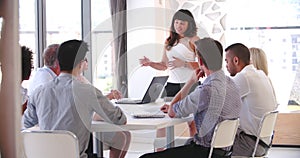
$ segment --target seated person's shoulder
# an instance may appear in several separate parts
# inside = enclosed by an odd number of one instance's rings
[[[235,82],[234,79],[228,76],[226,76],[227,85],[231,87],[232,89],[239,90],[238,85],[236,84],[239,84]]]
[[[232,78],[235,83],[236,84],[238,85],[243,84],[247,84],[245,83],[249,81],[247,81],[248,79],[246,78],[250,77],[246,74],[248,73],[240,72],[238,73],[233,77]]]

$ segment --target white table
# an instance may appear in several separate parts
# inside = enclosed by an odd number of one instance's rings
[[[125,125],[117,125],[111,124],[104,122],[98,121],[94,121],[93,120],[91,129],[93,133],[94,132],[98,133],[105,132],[121,131],[144,130],[156,130],[162,128],[166,128],[167,148],[173,147],[174,145],[174,125],[183,123],[189,121],[190,121],[194,118],[191,116],[184,118],[171,118],[167,115],[163,118],[155,118],[137,119],[132,117],[132,114],[137,113],[154,112],[158,112],[160,108],[163,104],[163,102],[157,102],[159,103],[139,104],[120,104],[116,105],[118,106],[123,110],[127,117],[127,124]],[[99,147],[99,144],[97,148],[98,150],[98,157],[103,155],[103,150],[101,144]]]

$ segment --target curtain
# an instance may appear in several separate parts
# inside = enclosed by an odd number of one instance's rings
[[[114,71],[113,69],[116,85],[117,85],[117,89],[121,91],[124,97],[128,97],[128,90],[127,86],[128,82],[127,77],[127,33],[126,6],[126,0],[111,0],[110,3],[111,7],[112,23],[113,31],[113,35],[114,63]]]

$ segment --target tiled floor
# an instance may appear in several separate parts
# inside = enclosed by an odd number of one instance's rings
[[[300,148],[296,148],[280,147],[272,147],[267,157],[270,158],[300,158]],[[149,143],[140,143],[133,142],[131,145],[129,150],[126,156],[126,158],[137,158],[143,154],[145,153],[152,152],[153,150],[153,144]],[[105,151],[104,153],[106,158],[108,158],[108,151]]]
[[[280,147],[272,147],[268,155],[269,158],[300,158],[300,148],[296,148]]]
[[[156,133],[154,132],[145,131],[143,132],[138,132],[132,133],[132,138],[131,142],[130,147],[126,156],[126,158],[137,158],[145,153],[153,152],[153,141]],[[270,150],[267,157],[270,158],[300,158],[300,146],[299,148],[293,147],[279,147],[273,146]],[[107,158],[109,157],[109,153],[107,149],[104,153],[105,158]]]

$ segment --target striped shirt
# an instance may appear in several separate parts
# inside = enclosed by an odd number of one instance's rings
[[[176,114],[176,117],[185,117],[193,113],[197,129],[197,133],[194,137],[194,141],[199,145],[206,147],[210,147],[211,141],[215,126],[220,122],[225,119],[238,118],[240,113],[241,105],[241,101],[239,91],[236,85],[231,78],[225,75],[224,70],[220,70],[211,74],[204,80],[203,84],[198,86],[193,92],[183,99],[175,104],[174,104],[173,108]]]

